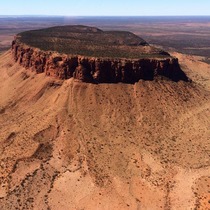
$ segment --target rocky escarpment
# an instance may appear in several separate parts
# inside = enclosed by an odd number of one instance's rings
[[[61,79],[68,79],[72,77],[79,80],[86,82],[118,82],[135,83],[141,79],[146,80],[152,80],[158,76],[163,76],[175,81],[183,80],[186,81],[188,80],[184,72],[180,68],[178,63],[178,59],[174,58],[154,59],[149,58],[137,59],[125,59],[95,58],[80,56],[71,56],[63,54],[55,53],[46,51],[46,52],[30,47],[18,43],[14,40],[12,44],[12,53],[16,62],[17,62],[25,68],[29,68],[38,73],[44,73],[48,76],[52,76]]]
[[[90,82],[103,83],[110,82],[114,83],[116,82],[135,83],[141,79],[146,80],[152,80],[159,76],[165,77],[175,81],[183,80],[186,81],[188,80],[185,74],[181,69],[176,58],[172,58],[168,53],[152,47],[141,38],[129,32],[119,32],[113,31],[105,32],[96,28],[84,26],[64,26],[62,27],[56,27],[34,31],[24,32],[16,36],[12,44],[12,53],[14,58],[18,63],[26,68],[30,68],[38,73],[44,73],[48,76],[52,76],[61,79],[68,79],[72,77],[85,82]]]

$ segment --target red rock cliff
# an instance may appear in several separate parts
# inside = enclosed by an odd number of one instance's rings
[[[26,68],[30,68],[38,73],[44,73],[48,76],[52,76],[61,79],[67,79],[73,77],[76,79],[86,82],[107,83],[123,82],[128,83],[135,83],[141,79],[146,80],[152,80],[156,77],[161,76],[166,77],[174,81],[182,80],[187,81],[188,79],[184,72],[181,69],[178,63],[178,59],[174,58],[153,59],[149,58],[139,59],[127,59],[93,58],[81,56],[73,56],[62,54],[54,53],[46,51],[41,51],[35,48],[29,47],[14,40],[12,43],[12,53],[16,62]]]

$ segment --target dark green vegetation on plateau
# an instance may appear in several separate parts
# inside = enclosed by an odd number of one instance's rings
[[[30,46],[38,48],[45,51],[56,51],[56,52],[74,55],[79,55],[93,57],[123,58],[129,58],[136,59],[144,57],[166,57],[170,55],[163,51],[150,46],[146,41],[134,34],[130,32],[124,31],[103,31],[97,28],[78,25],[73,26],[60,26],[37,30],[33,30],[24,32],[18,34],[17,39],[22,43],[24,43]]]

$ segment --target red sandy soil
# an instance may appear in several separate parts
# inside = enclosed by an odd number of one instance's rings
[[[61,81],[26,70],[13,61],[9,51],[0,56],[0,144],[0,209],[5,210],[22,209],[83,210],[160,210],[210,209],[210,134],[209,130],[210,126],[210,66],[196,57],[173,53],[178,57],[184,69],[194,82],[190,83],[161,80],[155,81],[140,81],[134,85],[128,84],[92,84],[77,82],[72,79]]]

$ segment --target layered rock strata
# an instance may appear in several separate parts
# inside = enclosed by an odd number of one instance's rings
[[[104,58],[100,58],[81,56],[74,56],[47,51],[43,51],[33,47],[28,46],[23,43],[21,43],[15,39],[12,43],[12,53],[15,60],[17,62],[25,68],[29,68],[38,73],[44,73],[48,76],[52,76],[59,79],[68,79],[72,77],[81,81],[85,82],[108,83],[115,83],[120,82],[129,83],[133,83],[137,82],[142,79],[145,80],[152,80],[157,77],[160,76],[176,81],[182,80],[187,81],[188,79],[184,72],[181,69],[178,62],[178,59],[170,57],[162,58],[152,58],[130,59]]]

